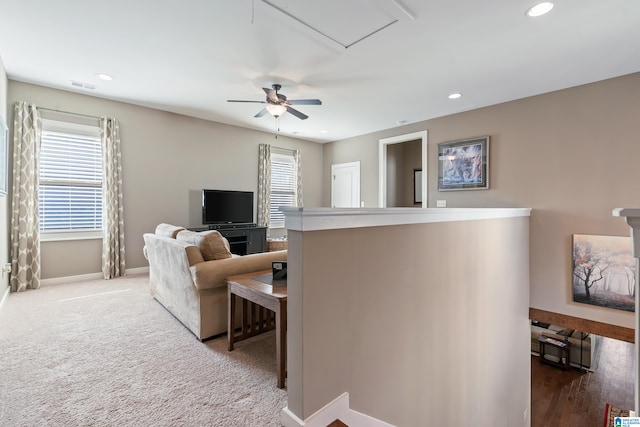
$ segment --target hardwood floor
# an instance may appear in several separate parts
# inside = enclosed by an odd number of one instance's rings
[[[531,427],[602,427],[606,402],[627,409],[634,407],[634,379],[633,344],[604,337],[597,336],[593,364],[593,372],[584,372],[574,369],[564,371],[558,368],[540,363],[537,356],[531,356]]]

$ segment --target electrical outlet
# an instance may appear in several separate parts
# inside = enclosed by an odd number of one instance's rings
[[[438,208],[442,208],[446,207],[446,200],[437,200],[437,206]]]

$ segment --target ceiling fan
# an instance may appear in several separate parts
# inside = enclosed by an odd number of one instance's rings
[[[281,84],[273,84],[271,88],[262,88],[266,94],[266,101],[234,100],[227,100],[227,102],[234,102],[255,103],[268,104],[253,117],[262,117],[268,112],[273,116],[277,118],[281,116],[284,112],[288,112],[300,119],[304,120],[308,118],[308,116],[301,112],[291,107],[291,105],[320,105],[323,103],[318,99],[308,99],[288,100],[286,96],[277,92],[281,89]]]

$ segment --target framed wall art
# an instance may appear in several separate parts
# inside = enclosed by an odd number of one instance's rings
[[[632,254],[632,242],[630,237],[574,234],[572,249],[572,289],[573,301],[588,304],[620,310],[635,312],[635,284],[636,266],[635,259]]]
[[[414,169],[413,171],[414,175],[413,179],[414,189],[414,204],[417,204],[422,203],[422,169]]]
[[[475,138],[455,141],[445,142],[438,144],[438,191],[485,189],[489,189],[489,136],[484,136]]]

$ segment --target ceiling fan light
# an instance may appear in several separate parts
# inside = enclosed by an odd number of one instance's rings
[[[286,113],[286,107],[281,105],[278,105],[270,104],[265,107],[266,109],[272,116],[277,118],[277,117],[281,116],[285,111]]]
[[[551,2],[545,1],[536,4],[531,7],[526,11],[526,15],[530,17],[537,17],[543,15],[547,13],[553,8],[553,3]]]

